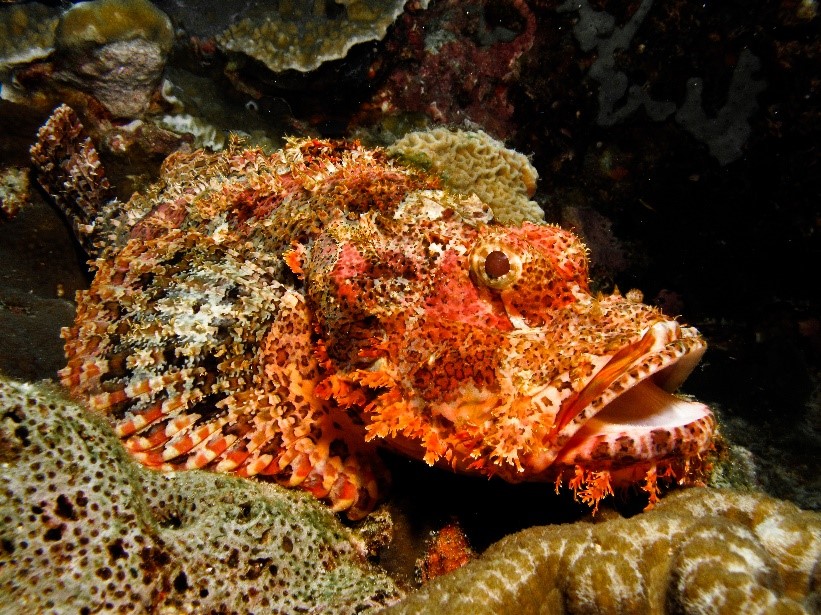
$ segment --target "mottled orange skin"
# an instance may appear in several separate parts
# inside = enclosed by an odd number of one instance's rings
[[[619,296],[595,297],[589,293],[586,249],[575,235],[556,226],[526,223],[511,228],[494,223],[491,210],[477,198],[443,191],[437,178],[390,161],[384,152],[352,143],[311,140],[293,141],[273,155],[235,145],[221,153],[174,154],[165,161],[160,181],[125,204],[110,200],[92,209],[76,198],[86,184],[61,182],[59,169],[82,167],[89,144],[73,146],[80,132],[76,118],[63,106],[43,129],[33,153],[43,183],[68,215],[94,260],[95,278],[88,291],[79,294],[75,325],[64,331],[68,364],[60,373],[63,383],[95,410],[110,416],[127,449],[146,465],[160,469],[205,468],[248,476],[263,476],[307,490],[355,519],[370,510],[378,499],[384,474],[373,447],[378,444],[459,472],[568,484],[581,500],[594,506],[617,485],[643,484],[654,495],[657,471],[681,481],[696,481],[713,437],[713,415],[699,404],[676,401],[667,393],[685,379],[705,347],[700,336],[654,309]]]
[[[438,577],[458,569],[476,557],[475,553],[471,547],[464,532],[457,523],[448,523],[439,530],[433,533],[429,541],[424,555],[417,563],[419,581],[424,584]]]

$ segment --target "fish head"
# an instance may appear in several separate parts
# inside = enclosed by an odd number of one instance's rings
[[[316,315],[329,375],[319,390],[359,417],[368,437],[405,454],[458,471],[497,476],[509,481],[556,481],[583,472],[608,472],[614,483],[634,483],[659,464],[686,466],[711,448],[715,423],[707,406],[674,394],[701,359],[707,344],[695,328],[683,325],[630,294],[597,295],[590,292],[587,249],[575,233],[550,224],[498,225],[480,199],[433,190],[410,193],[392,212],[339,217],[314,244],[305,270],[307,295]]]

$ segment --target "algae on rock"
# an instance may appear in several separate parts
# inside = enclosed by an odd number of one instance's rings
[[[276,486],[205,472],[159,474],[134,463],[105,422],[63,398],[55,387],[4,380],[0,380],[0,610],[4,613],[125,612],[356,612],[393,602],[401,595],[390,578],[367,563],[364,544],[327,509],[310,497]]]

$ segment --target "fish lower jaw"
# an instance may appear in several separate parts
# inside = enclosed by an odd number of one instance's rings
[[[666,460],[687,460],[706,454],[711,449],[715,435],[715,417],[706,405],[669,392],[659,386],[654,378],[647,378],[620,395],[582,425],[564,445],[553,462],[554,466],[582,466],[588,468],[615,471],[633,466],[642,466]]]

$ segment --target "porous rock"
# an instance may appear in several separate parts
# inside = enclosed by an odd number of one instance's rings
[[[134,464],[105,423],[64,398],[56,388],[0,379],[0,609],[3,613],[164,612],[358,612],[396,600],[398,592],[391,580],[365,563],[364,545],[331,514],[312,498],[273,486],[210,473],[158,474]]]
[[[821,514],[801,510],[792,504],[761,495],[706,488],[693,488],[666,496],[653,510],[629,519],[618,518],[597,522],[531,528],[506,537],[489,548],[481,557],[453,573],[436,579],[389,610],[389,614],[440,613],[479,615],[483,613],[553,613],[557,614],[678,613],[703,615],[717,613],[818,613],[821,563]]]
[[[449,187],[460,192],[474,193],[484,202],[491,206],[495,219],[504,224],[520,224],[524,221],[544,222],[544,213],[537,203],[529,199],[535,191],[538,173],[525,155],[505,147],[504,143],[495,139],[483,131],[452,130],[444,127],[409,133],[394,143],[388,150],[409,162],[429,167],[432,171],[441,176]]]

